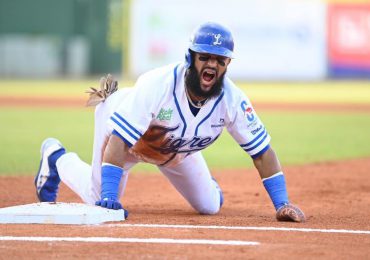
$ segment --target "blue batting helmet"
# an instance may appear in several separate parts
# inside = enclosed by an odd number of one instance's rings
[[[195,52],[202,53],[206,53],[223,56],[229,58],[233,58],[234,43],[232,35],[230,30],[221,25],[212,22],[208,22],[199,26],[193,33],[190,39],[190,44],[188,50],[186,54],[186,64],[188,68],[192,63],[191,57],[190,50]]]

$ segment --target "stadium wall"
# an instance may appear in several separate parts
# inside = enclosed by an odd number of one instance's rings
[[[189,40],[189,36],[196,25],[206,21],[217,21],[226,25],[235,33],[235,58],[229,68],[229,74],[234,78],[242,80],[257,80],[274,81],[285,80],[312,81],[341,78],[370,78],[370,4],[366,1],[338,1],[303,0],[299,1],[283,0],[277,1],[241,0],[219,1],[216,6],[212,0],[180,0],[176,1],[166,0],[151,1],[147,0],[132,1],[130,13],[130,28],[129,41],[130,51],[125,72],[135,77],[147,70],[167,63],[182,59]]]

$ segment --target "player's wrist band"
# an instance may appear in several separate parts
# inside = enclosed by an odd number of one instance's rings
[[[105,163],[102,164],[101,177],[101,199],[108,199],[110,200],[117,201],[118,195],[119,186],[123,173],[123,169],[120,167],[111,164]]]
[[[283,174],[283,172],[278,172],[270,177],[262,179],[264,186],[268,193],[273,203],[276,210],[277,210],[284,205],[289,203],[287,191],[286,187],[285,178]]]

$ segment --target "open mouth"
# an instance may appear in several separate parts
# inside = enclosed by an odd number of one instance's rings
[[[216,78],[216,71],[212,69],[205,69],[202,74],[202,78],[205,82],[210,83]]]

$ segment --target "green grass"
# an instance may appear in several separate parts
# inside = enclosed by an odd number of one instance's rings
[[[248,95],[251,101],[268,102],[300,103],[339,103],[346,104],[350,103],[363,104],[370,104],[370,81],[325,81],[327,82],[307,83],[297,83],[293,82],[285,83],[243,83],[239,85]]]
[[[91,87],[99,88],[99,79],[97,78],[87,80],[40,80],[0,80],[0,96],[10,96],[45,97],[86,97],[85,91]],[[123,83],[119,83],[119,87],[126,86],[132,86],[133,82],[126,81]]]
[[[263,83],[259,82],[243,83],[236,84],[247,93],[252,102],[306,102],[313,103],[317,102],[324,103],[351,103],[370,104],[370,81],[326,81],[328,82],[310,83],[297,83],[293,82],[281,83]],[[52,81],[18,80],[0,80],[0,96],[20,96],[37,97],[41,96],[62,97],[85,97],[84,91],[91,87],[98,87],[99,78],[93,78],[88,80],[56,80]],[[134,81],[123,81],[119,80],[119,86],[132,86]]]
[[[330,113],[262,112],[258,114],[264,122],[272,138],[272,144],[283,165],[299,164],[370,156],[370,135],[368,131],[370,127],[370,113]],[[68,150],[76,152],[83,160],[90,162],[91,158],[93,141],[93,112],[90,108],[74,109],[10,108],[0,108],[0,175],[17,174],[34,174],[39,164],[39,151],[42,140],[47,137],[54,136],[61,140]],[[221,138],[212,146],[203,152],[211,169],[218,169],[252,167],[252,160],[225,131]],[[133,170],[140,171],[154,171],[155,167],[142,164]]]
[[[15,173],[26,174],[36,171],[38,166],[40,145],[43,139],[50,136],[57,137],[70,148],[71,151],[78,151],[79,155],[85,160],[90,161],[92,145],[93,127],[93,112],[88,109],[75,110],[67,109],[60,109],[0,108],[0,121],[2,125],[0,129],[0,174],[7,173]]]
[[[299,164],[370,156],[370,135],[368,131],[370,127],[370,112],[361,113],[283,112],[267,112],[257,111],[264,122],[272,138],[272,144],[283,165]],[[8,108],[0,107],[0,175],[13,174],[34,174],[38,167],[40,145],[43,139],[50,136],[54,136],[61,140],[68,150],[78,153],[81,158],[87,162],[91,160],[93,141],[93,111],[89,108],[74,109],[56,108]],[[252,102],[315,103],[360,104],[370,104],[370,85],[368,81],[329,81],[313,83],[267,83],[255,82],[238,84],[248,95]],[[0,80],[0,97],[39,97],[86,98],[85,90],[93,86],[98,87],[99,78],[92,78],[87,80]],[[252,160],[225,131],[216,143],[207,149],[203,153],[212,169],[252,167]],[[145,164],[141,164],[133,170],[142,171],[155,171],[155,167]],[[123,81],[119,79],[121,87],[134,85],[132,81]]]
[[[316,113],[291,113],[275,113],[269,114],[266,118],[266,124],[273,137],[272,143],[276,148],[280,155],[283,163],[290,164],[304,164],[308,162],[318,162],[330,160],[337,160],[370,156],[370,135],[368,130],[370,129],[370,113],[361,114],[351,113],[330,113],[326,112]]]
[[[355,158],[370,156],[370,135],[367,130],[370,129],[370,114],[336,113],[306,113],[284,112],[266,112],[259,113],[267,128],[272,138],[271,144],[278,155],[280,160],[283,165],[302,164],[317,162]],[[204,152],[205,156],[210,163],[211,167],[217,169],[251,167],[253,162],[235,142],[228,133],[224,133],[221,139],[217,141],[214,145]]]

